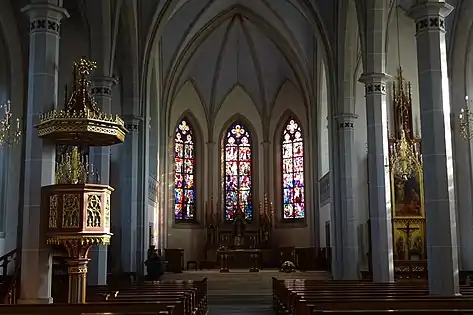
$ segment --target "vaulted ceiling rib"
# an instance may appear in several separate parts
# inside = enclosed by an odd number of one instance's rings
[[[186,65],[176,82],[176,86],[181,86],[189,79],[193,80],[198,89],[207,108],[211,111],[217,110],[227,93],[236,85],[242,86],[250,96],[260,110],[273,103],[276,93],[283,82],[288,79],[296,83],[297,79],[290,65],[289,59],[274,42],[273,32],[277,32],[279,37],[285,40],[286,44],[305,69],[311,69],[315,45],[313,26],[308,21],[298,0],[183,0],[178,3],[161,39],[163,72],[166,79],[173,79],[168,76],[181,60],[176,56],[183,56],[190,44],[199,41],[197,49],[184,61]]]

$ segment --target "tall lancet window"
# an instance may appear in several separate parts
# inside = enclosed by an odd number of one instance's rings
[[[290,118],[287,122],[284,128],[281,141],[282,157],[282,180],[283,202],[283,219],[301,219],[305,218],[305,205],[304,182],[304,147],[302,131],[300,125],[294,118]]]
[[[252,191],[252,141],[251,136],[246,127],[241,122],[234,122],[227,131],[223,140],[223,158],[224,170],[223,183],[224,193],[225,215],[225,220],[233,220],[235,214],[239,209],[244,213],[247,220],[252,220],[253,216]]]
[[[175,130],[174,149],[174,193],[175,197],[174,208],[175,218],[176,222],[187,222],[196,220],[195,201],[195,147],[194,136],[192,128],[184,118],[179,124]]]

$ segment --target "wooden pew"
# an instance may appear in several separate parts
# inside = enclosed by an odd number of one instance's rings
[[[88,287],[88,304],[63,304],[31,305],[0,305],[0,314],[56,315],[103,314],[103,313],[121,315],[125,314],[134,315],[204,315],[207,311],[207,278],[200,281],[174,281],[170,282],[162,281],[138,284],[125,285],[116,287],[102,286],[98,286]]]
[[[148,282],[130,285],[119,288],[109,288],[106,286],[97,286],[89,288],[90,292],[94,290],[95,294],[87,296],[89,301],[96,301],[98,300],[112,302],[134,302],[141,301],[145,302],[158,300],[159,301],[165,301],[169,303],[175,300],[182,301],[185,315],[196,314],[198,315],[207,313],[207,278],[200,281],[164,281]]]
[[[428,295],[428,288],[425,282],[410,283],[378,284],[354,281],[287,280],[278,280],[273,277],[273,305],[276,314],[293,314],[300,315],[326,313],[337,314],[364,312],[369,310],[375,311],[379,314],[394,310],[407,310],[413,314],[419,310],[422,314],[426,309],[430,312],[439,310],[443,315],[445,310],[451,310],[458,309],[461,313],[473,308],[473,289],[468,287],[462,287],[462,294],[471,297],[437,298]]]
[[[134,303],[130,302],[126,303],[111,303],[107,302],[83,304],[51,304],[21,305],[0,305],[0,314],[17,315],[15,314],[40,315],[64,315],[103,314],[105,313],[109,315],[115,314],[142,315],[149,314],[158,315],[183,315],[183,304],[178,302],[169,303],[158,301],[148,303],[138,302]]]

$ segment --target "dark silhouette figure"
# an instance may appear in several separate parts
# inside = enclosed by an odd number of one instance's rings
[[[151,248],[148,252],[148,259],[145,263],[145,264],[147,268],[148,280],[153,281],[158,281],[164,273],[165,271],[164,262],[161,256],[158,255],[157,250]]]

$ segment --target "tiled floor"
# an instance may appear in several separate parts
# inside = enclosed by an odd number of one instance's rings
[[[208,279],[208,293],[209,315],[231,315],[235,314],[248,315],[268,315],[273,314],[272,309],[272,277],[291,279],[326,279],[329,275],[324,272],[297,272],[289,274],[284,273],[280,273],[276,270],[262,270],[257,273],[251,273],[245,270],[233,270],[229,273],[219,273],[218,270],[205,270],[203,271],[191,271],[180,274],[166,274],[163,279],[176,279],[199,280],[206,278]]]

